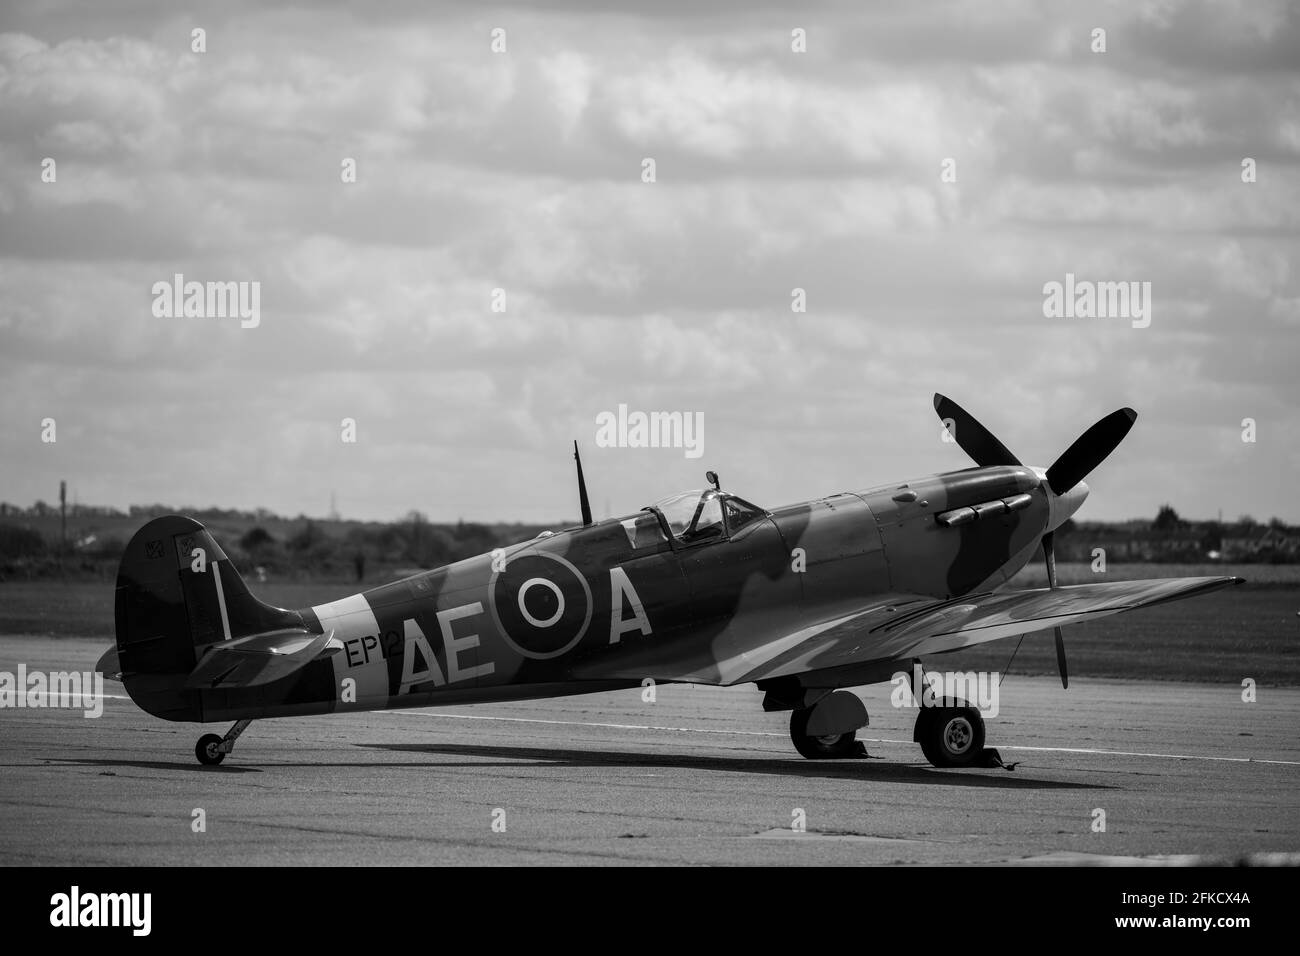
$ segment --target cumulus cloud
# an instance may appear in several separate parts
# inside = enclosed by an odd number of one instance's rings
[[[192,17],[158,1],[111,10],[89,3],[15,5],[0,36],[0,449],[7,464],[0,498],[27,504],[67,478],[83,500],[117,504],[161,500],[322,513],[333,490],[344,514],[384,519],[417,507],[437,517],[554,519],[575,513],[566,441],[593,439],[595,415],[618,406],[705,413],[705,461],[668,450],[589,450],[587,468],[597,510],[630,511],[717,468],[740,493],[769,505],[968,464],[940,439],[928,397],[937,388],[966,403],[1024,457],[1047,464],[1089,423],[1120,404],[1139,408],[1140,428],[1095,478],[1086,518],[1145,515],[1169,499],[1186,515],[1235,514],[1247,479],[1254,513],[1300,518],[1293,503],[1300,232],[1300,19],[1291,3],[813,4],[791,11],[763,4],[552,5],[390,4],[371,10],[233,2]],[[1153,323],[1043,317],[1043,285],[1065,277],[1153,283]],[[153,316],[151,287],[179,273],[194,281],[260,281],[262,323]],[[1259,420],[1259,443],[1244,450],[1236,438],[1243,416]],[[39,444],[39,421],[58,418],[58,448]],[[339,443],[340,418],[358,419],[358,445]],[[490,51],[492,28],[506,29],[507,53]],[[807,53],[791,52],[792,29],[806,30]],[[657,183],[641,182],[643,159],[656,160]],[[193,28],[206,29],[207,52],[191,50]],[[793,289],[805,290],[807,312],[791,312]],[[1106,29],[1107,52],[1091,51],[1095,28]],[[344,159],[356,160],[357,182],[341,181]],[[506,291],[506,312],[492,312],[493,289]],[[57,181],[42,181],[44,160],[57,162]]]

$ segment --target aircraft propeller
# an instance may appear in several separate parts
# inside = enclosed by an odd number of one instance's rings
[[[1109,456],[1129,432],[1137,417],[1133,409],[1126,407],[1113,412],[1096,422],[1073,442],[1041,476],[1052,513],[1062,506],[1057,503],[1078,486],[1090,472]],[[1022,464],[995,436],[967,411],[947,397],[936,392],[933,406],[945,424],[952,423],[949,430],[957,444],[981,467]],[[1053,543],[1054,524],[1041,538],[1050,590],[1057,588],[1056,571]],[[1068,688],[1068,670],[1062,629],[1054,628],[1057,661],[1063,687]]]

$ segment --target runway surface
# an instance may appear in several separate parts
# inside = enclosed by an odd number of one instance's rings
[[[126,699],[108,698],[102,718],[86,720],[77,709],[0,708],[0,864],[759,864],[1072,863],[1135,858],[1156,861],[1294,860],[1300,846],[1300,690],[1259,687],[1257,703],[1242,703],[1240,686],[1076,680],[1066,692],[1053,679],[1011,676],[1001,686],[1000,715],[988,722],[989,740],[1017,769],[935,770],[910,740],[915,711],[892,709],[887,684],[861,691],[873,721],[863,732],[871,759],[815,763],[797,756],[787,736],[788,713],[764,714],[756,689],[661,685],[652,704],[633,691],[543,701],[254,722],[222,767],[202,768],[192,754],[197,736],[227,727],[171,724],[147,716]],[[89,670],[104,648],[102,641],[0,637],[0,669]],[[207,832],[193,832],[194,810],[202,809]],[[106,683],[106,694],[125,696],[120,684]],[[1105,832],[1094,832],[1099,810],[1105,813]]]

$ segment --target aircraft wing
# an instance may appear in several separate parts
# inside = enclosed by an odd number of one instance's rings
[[[918,595],[881,595],[868,605],[840,617],[757,643],[747,634],[723,632],[712,643],[660,648],[648,640],[640,653],[594,660],[575,670],[573,676],[579,679],[652,677],[659,680],[731,685],[854,665],[891,663],[1094,619],[1197,595],[1241,582],[1240,578],[1223,576],[1140,580],[1012,591],[996,591],[944,600]]]
[[[1094,619],[1197,595],[1242,582],[1240,578],[1223,576],[1137,580],[1026,590],[993,592],[942,601],[915,601],[874,607],[835,622],[759,663],[754,652],[745,655],[755,664],[737,677],[722,671],[728,683],[747,682],[860,663],[910,659]]]

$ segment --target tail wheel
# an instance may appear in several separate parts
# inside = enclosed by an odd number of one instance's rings
[[[223,761],[226,754],[219,749],[224,739],[217,734],[205,734],[198,741],[195,748],[196,757],[201,764],[212,766],[218,765]]]
[[[985,737],[984,721],[978,710],[962,702],[959,707],[923,708],[917,719],[916,737],[926,758],[936,767],[964,767],[974,765],[979,759],[984,749]]]
[[[791,714],[790,735],[796,749],[803,757],[810,759],[828,759],[855,756],[859,755],[859,748],[856,742],[856,730],[844,733],[825,736],[811,736],[807,734],[807,724],[813,709],[795,709]]]

